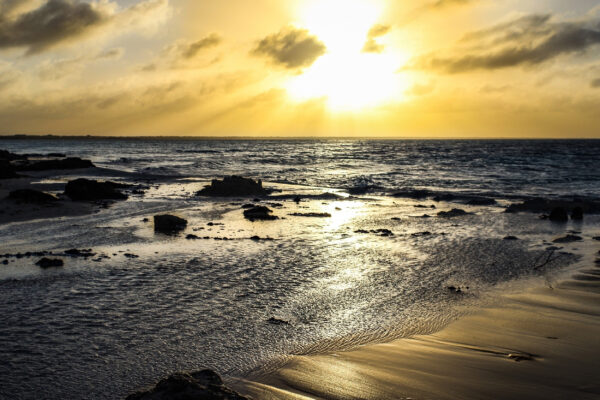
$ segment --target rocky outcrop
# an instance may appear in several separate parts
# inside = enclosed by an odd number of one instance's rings
[[[550,221],[559,222],[566,222],[570,219],[569,218],[567,210],[562,207],[557,207],[552,209],[548,218]]]
[[[110,200],[126,200],[127,196],[116,189],[126,187],[124,185],[109,181],[103,182],[81,178],[68,182],[65,188],[65,194],[75,201],[87,201]]]
[[[552,200],[540,198],[529,199],[524,201],[521,203],[516,203],[509,205],[504,212],[510,213],[523,212],[531,212],[550,213],[553,209],[562,208],[569,212],[573,213],[576,209],[580,209],[582,216],[584,212],[586,213],[596,213],[600,212],[600,202],[594,199],[576,197],[571,199],[558,199]]]
[[[50,268],[61,267],[65,264],[64,263],[61,259],[52,259],[44,257],[37,262],[36,261],[36,265],[44,269]]]
[[[271,192],[263,188],[261,180],[255,181],[251,179],[238,176],[230,176],[225,178],[222,180],[213,180],[210,185],[197,192],[197,196],[224,197],[234,197],[257,196],[263,196],[267,195]]]
[[[257,206],[252,208],[248,209],[243,212],[245,218],[253,222],[258,220],[259,221],[275,220],[279,217],[271,214],[272,210],[267,207],[263,206]]]
[[[53,195],[45,192],[31,189],[18,189],[9,193],[8,199],[23,203],[34,203],[39,204],[55,202],[59,199]]]
[[[85,160],[78,157],[69,157],[71,158],[30,161],[18,164],[15,167],[17,171],[35,171],[58,170],[81,169],[94,167],[94,164],[89,160]]]
[[[162,380],[153,388],[147,391],[139,392],[128,396],[125,400],[231,400],[247,400],[247,398],[242,396],[225,386],[220,376],[213,371],[208,369],[197,372],[183,373],[177,373]]]
[[[0,159],[0,179],[11,179],[19,177],[11,163],[7,160]]]
[[[172,234],[177,233],[183,230],[187,227],[187,220],[176,216],[170,215],[155,215],[154,218],[154,231],[166,234]]]
[[[468,215],[469,213],[461,209],[456,208],[449,211],[441,211],[437,214],[439,218],[440,217],[447,218],[451,218],[461,216]]]

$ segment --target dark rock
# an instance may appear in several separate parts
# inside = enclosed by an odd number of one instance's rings
[[[553,209],[552,210],[549,216],[549,220],[555,222],[567,222],[569,218],[567,211],[563,208],[561,207],[557,207]]]
[[[9,199],[21,202],[28,203],[48,203],[55,202],[59,199],[53,195],[45,192],[31,189],[20,189],[10,192],[8,197]]]
[[[171,234],[179,232],[185,229],[187,225],[187,220],[181,218],[176,216],[170,215],[155,215],[154,218],[154,231],[166,234]]]
[[[583,216],[584,212],[582,207],[575,207],[571,212],[571,218],[578,221],[583,220]]]
[[[376,230],[370,231],[380,236],[387,237],[392,236],[394,235],[392,231],[388,229],[378,229]]]
[[[186,237],[187,240],[196,240],[200,239],[200,237],[196,235],[192,234],[188,234]]]
[[[65,194],[73,200],[78,201],[116,200],[126,200],[127,196],[116,189],[126,186],[118,183],[108,181],[102,182],[81,178],[68,182],[65,188]]]
[[[369,232],[369,231],[362,229],[358,229],[360,230],[356,230],[355,233],[368,234]]]
[[[569,200],[558,199],[560,200],[552,200],[537,198],[525,200],[524,202],[520,203],[511,204],[505,211],[509,213],[520,212],[535,212],[548,213],[556,208],[562,208],[566,210],[572,210],[578,207],[582,208],[583,212],[594,213],[600,212],[600,202],[590,199],[576,197]]]
[[[0,160],[12,161],[15,160],[25,160],[27,157],[24,155],[20,155],[9,152],[10,151],[0,149]]]
[[[166,378],[157,383],[155,387],[145,392],[139,392],[128,396],[125,400],[218,400],[248,400],[225,386],[221,378],[214,371],[206,369],[201,371],[189,373],[177,373]]]
[[[596,236],[592,238],[594,239],[592,240],[600,241],[600,236]]]
[[[298,204],[299,203],[301,202],[301,197],[299,196],[295,196],[293,199],[294,202]]]
[[[149,222],[149,218],[144,218],[143,217],[142,222],[146,223]]]
[[[506,236],[502,239],[504,240],[513,241],[518,240],[518,237],[514,236]]]
[[[441,211],[436,214],[440,217],[449,218],[467,215],[469,213],[461,209],[456,208],[449,211]]]
[[[331,216],[331,214],[327,213],[316,213],[312,212],[314,213],[294,213],[288,214],[292,216],[305,217],[324,218],[332,217]]]
[[[495,199],[491,198],[481,197],[475,197],[467,201],[468,206],[469,205],[482,206],[489,206],[494,205],[497,203]]]
[[[447,289],[451,292],[457,294],[461,294],[463,292],[461,288],[459,287],[452,286],[448,286]]]
[[[210,184],[203,189],[197,192],[197,196],[225,197],[246,196],[267,195],[271,192],[263,188],[261,180],[255,181],[251,179],[237,176],[230,176],[221,180],[214,179]]]
[[[0,179],[9,179],[18,178],[19,176],[15,171],[15,170],[11,163],[7,160],[1,160],[0,158]]]
[[[583,239],[582,237],[574,235],[567,235],[567,236],[555,239],[554,241],[553,239],[553,243],[570,243],[580,241],[584,240]]]
[[[271,214],[272,210],[267,207],[263,206],[257,206],[250,209],[245,210],[243,213],[245,218],[251,221],[262,220],[275,220],[279,218]]]
[[[46,269],[46,268],[61,267],[65,264],[64,263],[63,261],[59,259],[50,259],[45,257],[36,262],[36,264],[40,267]]]
[[[69,249],[64,252],[65,255],[72,257],[82,257],[86,258],[95,256],[97,254],[92,252],[92,249],[81,249],[83,250],[75,249]]]
[[[244,204],[242,207],[242,209],[247,209],[255,207],[255,205],[251,203],[247,203],[249,204]]]
[[[3,260],[2,263],[4,265],[8,265],[9,261],[8,263],[8,260]]]
[[[289,322],[284,320],[273,317],[272,317],[267,320],[268,323],[276,325],[289,325]]]
[[[94,164],[90,160],[86,160],[76,157],[71,157],[71,158],[48,160],[33,161],[20,164],[16,166],[16,170],[21,171],[35,171],[58,170],[78,169],[82,169],[94,167]]]
[[[428,231],[425,231],[423,232],[412,233],[411,236],[413,237],[419,237],[428,236],[432,235],[432,233]]]
[[[135,259],[139,258],[139,256],[134,254],[129,253],[125,253],[124,255],[123,253],[124,257],[131,259]]]

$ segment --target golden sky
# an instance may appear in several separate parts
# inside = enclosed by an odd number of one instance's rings
[[[182,135],[225,136],[516,137],[600,137],[600,3],[596,0],[237,0],[0,0],[0,134]]]

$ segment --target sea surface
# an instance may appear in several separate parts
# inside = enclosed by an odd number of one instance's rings
[[[36,140],[0,140],[0,148],[19,153],[63,153],[89,159],[104,169],[100,177],[145,185],[146,192],[89,215],[37,220],[0,225],[0,254],[51,251],[58,254],[72,248],[92,249],[102,260],[65,257],[65,268],[40,271],[33,257],[11,257],[9,265],[0,265],[0,399],[119,399],[176,371],[212,368],[227,378],[242,377],[278,366],[290,355],[338,351],[364,344],[438,330],[461,315],[501,300],[500,294],[537,284],[551,285],[581,259],[590,256],[583,251],[600,232],[600,217],[587,214],[583,222],[559,224],[539,220],[536,214],[504,214],[504,205],[522,198],[583,196],[600,199],[600,141],[388,141],[346,140],[174,140],[44,139]],[[242,219],[241,206],[249,200],[197,198],[194,193],[211,179],[233,174],[257,178],[284,194],[337,193],[340,199],[274,200],[269,203],[280,220],[254,223]],[[499,204],[486,207],[392,197],[394,191],[423,188],[435,192],[493,196]],[[165,211],[188,218],[187,232],[178,236],[158,235],[144,219]],[[557,246],[551,240],[575,231],[584,242]],[[436,212],[458,207],[470,213],[456,218],[438,218]],[[298,212],[330,212],[329,218],[294,217]],[[50,179],[52,185],[73,178],[65,175]],[[185,240],[189,232],[210,240]],[[253,242],[252,235],[275,240]],[[377,229],[389,229],[394,235],[384,236]],[[358,196],[348,196],[350,190],[362,189]],[[503,240],[506,235],[518,236],[519,240]],[[277,324],[269,322],[272,317],[284,322]]]

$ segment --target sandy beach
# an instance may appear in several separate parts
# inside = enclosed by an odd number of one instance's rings
[[[294,356],[277,370],[238,381],[234,385],[240,392],[257,399],[528,399],[600,399],[600,386],[598,379],[600,366],[600,268],[588,257],[570,279],[502,297],[498,306],[488,307],[460,319],[437,333],[398,340],[388,343],[364,346],[352,351],[310,356]],[[600,242],[595,242],[593,249],[600,249]]]

